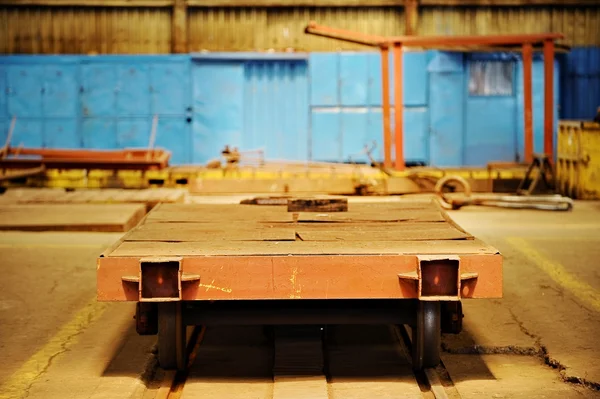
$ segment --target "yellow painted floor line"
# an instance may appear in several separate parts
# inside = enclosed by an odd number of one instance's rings
[[[517,237],[507,237],[506,241],[544,272],[556,283],[570,292],[584,304],[599,312],[600,312],[600,292],[588,284],[580,280],[567,270],[560,263],[548,258],[541,253],[525,239]]]
[[[45,372],[54,358],[64,352],[77,341],[77,336],[91,324],[98,320],[108,307],[108,303],[98,303],[95,298],[85,306],[67,323],[36,353],[27,360],[0,388],[0,399],[16,399],[25,397],[34,381]]]

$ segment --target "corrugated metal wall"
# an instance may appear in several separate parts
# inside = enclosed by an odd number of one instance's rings
[[[566,40],[562,43],[574,46],[592,45],[600,47],[600,7],[524,7],[424,7],[420,8],[419,35],[494,34],[560,32],[566,35]]]
[[[191,9],[189,15],[189,42],[191,51],[209,50],[216,51],[264,50],[269,49],[281,50],[292,48],[298,51],[334,51],[340,49],[365,49],[364,46],[357,45],[305,34],[304,29],[308,21],[315,20],[323,24],[369,33],[388,35],[399,35],[404,33],[403,7],[318,7],[295,7],[295,8],[203,8]]]
[[[171,7],[49,7],[1,6],[0,11],[0,54],[81,54],[96,53],[105,54],[126,53],[135,54],[171,52]],[[323,24],[369,33],[389,35],[404,33],[404,7],[283,7],[225,8],[191,7],[188,11],[188,34],[189,50],[232,51],[246,50],[251,51],[271,49],[280,50],[291,48],[302,51],[326,51],[366,49],[360,46],[304,34],[305,24],[312,19]],[[419,7],[419,33],[423,35],[515,33],[550,31],[563,32],[567,37],[566,44],[577,46],[600,46],[600,7],[488,7]]]
[[[560,58],[561,64],[561,68],[563,72],[561,84],[561,111],[560,116],[564,119],[583,119],[592,120],[596,114],[596,110],[600,105],[600,48],[588,47],[574,49],[568,54]]]
[[[0,7],[0,53],[10,54],[148,54],[169,53],[171,49],[171,12],[169,8],[81,7]]]
[[[146,147],[149,139],[153,115],[159,116],[156,145],[172,150],[172,163],[203,163],[217,156],[226,144],[245,149],[263,147],[268,158],[327,160],[331,161],[366,160],[360,153],[365,145],[378,142],[374,157],[381,160],[382,130],[380,57],[372,52],[344,52],[301,54],[235,53],[205,53],[188,56],[0,56],[0,143],[5,140],[12,115],[18,118],[11,143],[16,146],[94,148]],[[403,85],[405,159],[439,166],[482,165],[491,160],[512,161],[522,157],[522,92],[519,88],[522,77],[518,60],[502,55],[485,55],[486,59],[515,61],[517,69],[514,80],[516,91],[509,95],[473,96],[469,94],[467,80],[470,61],[481,59],[481,55],[435,52],[406,52],[404,56],[405,72]],[[535,151],[543,145],[543,65],[536,56],[533,73]]]

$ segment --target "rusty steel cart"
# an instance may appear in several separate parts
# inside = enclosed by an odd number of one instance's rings
[[[472,236],[453,223],[435,202],[398,201],[390,203],[366,204],[349,204],[347,212],[288,213],[285,206],[161,204],[151,211],[141,223],[97,259],[97,297],[99,301],[137,301],[136,327],[139,334],[158,334],[158,359],[163,368],[183,368],[186,363],[186,325],[372,324],[408,324],[413,332],[413,366],[418,369],[438,365],[441,331],[456,332],[460,331],[462,314],[460,304],[461,298],[498,298],[502,296],[502,257],[498,251]]]

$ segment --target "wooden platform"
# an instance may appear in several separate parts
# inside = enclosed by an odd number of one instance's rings
[[[146,214],[145,206],[138,204],[117,204],[111,205],[91,204],[53,205],[9,204],[0,206],[0,230],[43,231],[86,231],[109,232],[126,232],[135,226]]]
[[[85,189],[74,191],[67,191],[60,189],[53,189],[35,188],[33,189],[10,189],[0,197],[0,203],[5,204],[15,203],[22,204],[124,204],[128,203],[139,204],[145,204],[148,211],[159,203],[184,203],[187,190],[183,189],[160,188],[135,190],[125,189]]]
[[[121,276],[139,274],[139,259],[144,258],[170,257],[181,258],[183,272],[201,275],[199,285],[184,290],[184,299],[388,298],[405,298],[415,294],[400,287],[397,274],[415,271],[419,255],[459,256],[461,271],[479,273],[478,281],[463,295],[467,297],[500,297],[502,282],[502,259],[497,250],[476,239],[452,222],[434,202],[406,202],[378,204],[350,204],[348,212],[326,213],[300,213],[296,223],[286,206],[161,204],[148,214],[144,221],[98,260],[98,299],[103,300],[137,300],[137,289],[121,283]]]

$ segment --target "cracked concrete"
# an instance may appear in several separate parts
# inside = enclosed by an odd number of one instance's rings
[[[544,257],[560,264],[574,281],[581,281],[595,289],[600,289],[600,280],[596,271],[597,260],[600,255],[600,211],[594,203],[577,202],[573,212],[506,211],[495,209],[470,207],[451,213],[452,218],[468,231],[499,249],[505,258],[504,271],[504,299],[497,301],[465,301],[465,332],[457,337],[444,337],[444,348],[450,353],[468,353],[469,347],[482,346],[488,350],[471,352],[478,353],[496,353],[537,354],[545,364],[558,371],[563,381],[581,384],[593,390],[599,389],[600,377],[600,364],[594,360],[600,358],[600,349],[597,344],[597,333],[600,329],[600,319],[597,312],[591,308],[593,303],[582,301],[573,290],[573,284],[564,283],[555,276],[548,275],[547,268],[542,268],[504,238],[521,237]],[[531,352],[521,350],[525,341],[525,348],[535,348]],[[559,278],[564,274],[562,270],[557,274]]]
[[[600,396],[600,348],[597,342],[600,320],[594,307],[572,293],[569,287],[562,285],[505,239],[509,237],[522,237],[544,256],[560,263],[569,274],[600,291],[600,276],[595,266],[600,255],[600,208],[593,204],[577,202],[573,213],[498,210],[468,207],[450,214],[464,228],[498,248],[505,255],[504,298],[499,300],[468,300],[464,302],[464,333],[444,336],[442,358],[463,398],[536,398],[584,398]],[[119,235],[76,233],[0,233],[0,255],[5,273],[0,283],[0,347],[4,359],[0,374],[0,385],[38,351],[77,313],[95,292],[95,258],[102,249],[116,240]],[[65,335],[64,345],[47,355],[34,374],[29,376],[28,398],[143,398],[155,372],[160,375],[153,352],[155,337],[139,337],[132,327],[133,304],[110,304],[98,322],[93,322],[83,331]]]
[[[0,282],[0,347],[4,361],[0,371],[0,385],[6,382],[14,372],[37,352],[93,297],[95,290],[95,267],[89,267],[79,270],[81,265],[89,265],[102,250],[113,240],[118,239],[119,235],[112,234],[35,233],[4,232],[0,234],[0,256],[3,272]],[[45,358],[50,358],[53,353],[48,353]],[[44,365],[40,365],[40,369],[44,369]]]

